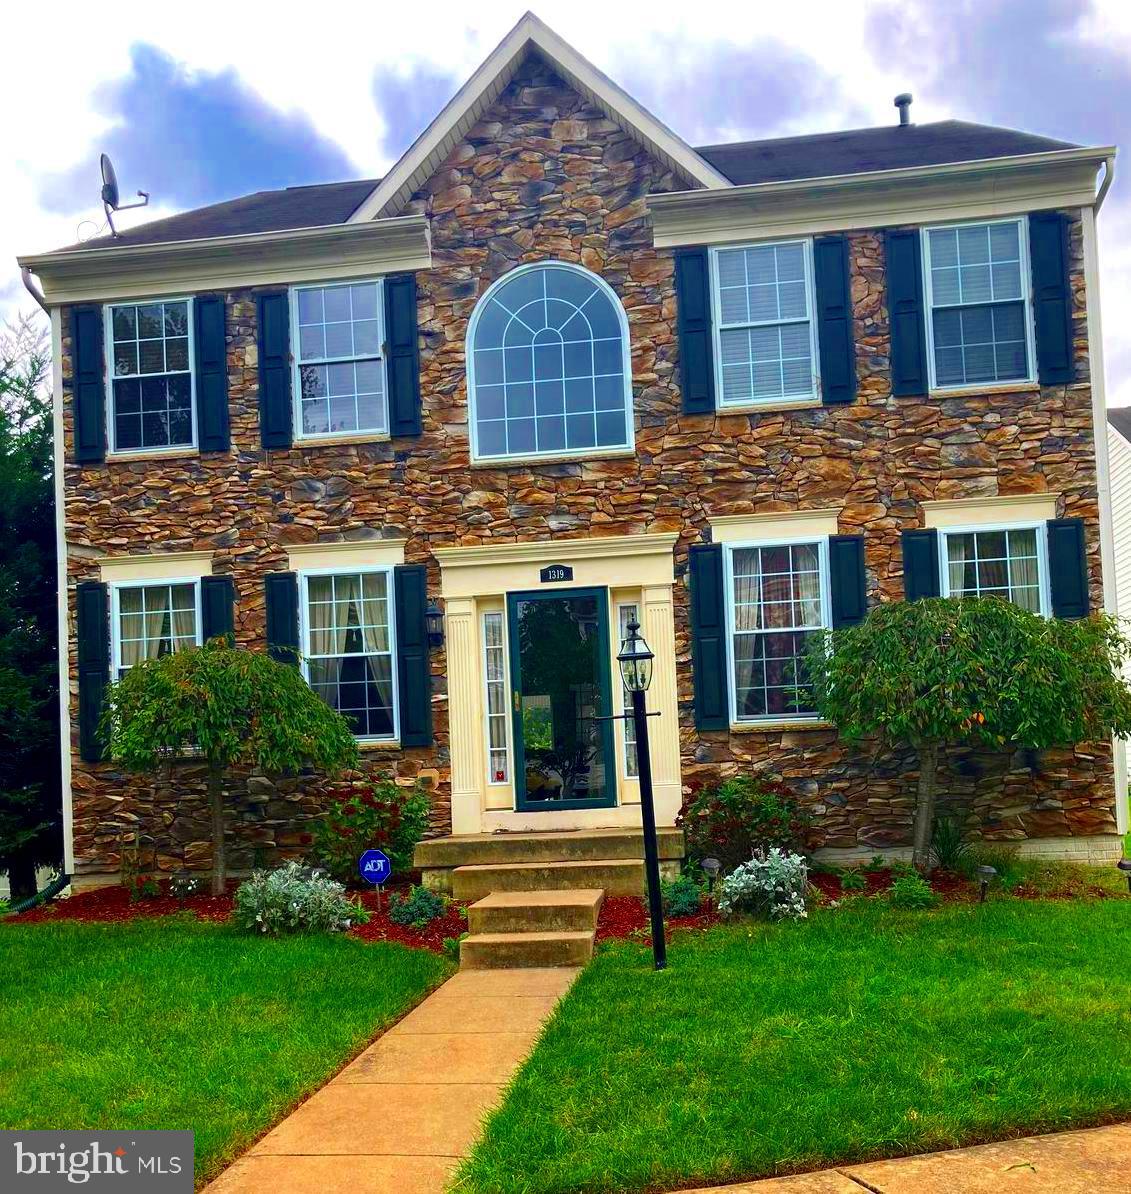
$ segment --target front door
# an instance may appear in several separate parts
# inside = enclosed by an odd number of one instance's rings
[[[523,811],[607,807],[616,803],[616,775],[611,722],[598,720],[612,713],[607,590],[595,588],[516,593],[508,595],[508,619],[512,684],[517,808]]]

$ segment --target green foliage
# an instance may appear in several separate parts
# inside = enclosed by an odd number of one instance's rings
[[[696,861],[712,856],[721,860],[723,873],[727,873],[759,852],[776,847],[787,852],[801,852],[807,843],[810,821],[809,815],[785,785],[757,775],[741,775],[713,784],[696,787],[682,806],[676,823],[684,829],[689,857]]]
[[[938,898],[927,882],[919,874],[912,872],[902,874],[895,879],[889,891],[888,898],[892,906],[904,910],[919,910],[934,907]]]
[[[847,869],[841,876],[840,883],[842,892],[855,892],[867,890],[867,883],[864,874],[860,869]]]
[[[364,849],[377,848],[388,854],[394,874],[407,872],[412,866],[414,848],[427,830],[431,804],[428,794],[420,784],[402,788],[391,778],[383,778],[360,788],[349,788],[343,793],[335,793],[315,832],[312,855],[337,881],[349,884],[358,882],[357,862]]]
[[[150,659],[130,668],[107,692],[102,727],[112,759],[134,770],[151,771],[191,749],[219,771],[241,764],[257,767],[266,772],[292,774],[308,767],[330,772],[357,764],[357,745],[346,720],[316,695],[296,668],[216,639],[197,647]]]
[[[460,959],[460,949],[461,943],[469,934],[465,932],[458,937],[444,937],[442,944],[444,955],[453,961],[458,963]]]
[[[346,930],[353,925],[368,922],[369,914],[360,904],[349,899],[342,885],[324,876],[310,873],[292,860],[276,870],[254,872],[236,891],[233,917],[238,926],[255,932],[273,935],[300,932],[333,932]]]
[[[888,863],[884,856],[880,855],[874,855],[863,867],[864,871],[875,872],[887,869]]]
[[[1120,670],[1131,649],[1116,620],[1102,613],[1083,620],[1046,619],[996,597],[892,602],[873,608],[863,623],[820,635],[808,660],[816,708],[850,740],[877,733],[890,742],[924,743],[972,740],[998,747],[1020,745],[1037,748],[1100,740],[1131,734],[1131,696]]]
[[[669,916],[676,917],[694,916],[699,914],[704,888],[691,873],[685,872],[674,880],[662,882],[661,889],[665,913]]]
[[[962,876],[972,881],[977,880],[977,871],[980,866],[992,866],[997,872],[997,880],[1004,891],[1010,891],[1023,881],[1026,871],[1026,863],[1022,860],[1016,847],[991,843],[974,843],[962,858],[958,869]]]
[[[393,896],[390,902],[389,917],[394,923],[419,928],[425,927],[433,920],[443,915],[447,906],[447,901],[439,894],[421,886],[415,886],[402,896]]]
[[[965,839],[961,822],[955,818],[947,817],[940,817],[935,820],[931,842],[932,855],[937,866],[947,871],[959,872],[964,856],[970,851],[973,844]]]

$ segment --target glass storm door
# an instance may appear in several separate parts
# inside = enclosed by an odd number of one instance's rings
[[[612,712],[610,694],[611,676],[607,615],[608,597],[604,588],[509,594],[508,613],[513,709],[517,808],[522,811],[604,807],[616,804],[616,775],[611,722],[598,720]]]

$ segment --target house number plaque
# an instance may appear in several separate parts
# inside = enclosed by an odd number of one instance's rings
[[[545,583],[559,583],[573,580],[573,567],[559,564],[545,567],[540,570],[540,582]]]

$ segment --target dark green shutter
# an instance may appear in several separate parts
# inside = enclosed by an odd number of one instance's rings
[[[99,762],[103,757],[103,743],[98,731],[103,708],[104,695],[110,678],[110,640],[108,586],[101,582],[85,581],[76,586],[77,665],[78,677],[78,708],[81,759],[90,762]]]
[[[722,545],[692,545],[689,556],[693,678],[695,722],[699,730],[723,730],[729,727],[729,698],[727,664],[725,598]]]
[[[890,327],[892,392],[894,396],[926,395],[929,388],[924,330],[926,314],[924,310],[921,267],[920,234],[917,229],[887,230],[885,238],[886,288]]]
[[[271,657],[282,663],[297,665],[299,648],[298,576],[292,572],[268,574],[265,579],[266,633],[269,653]]]
[[[1062,212],[1041,211],[1029,215],[1029,236],[1038,377],[1041,385],[1070,384],[1075,377],[1072,322],[1072,295],[1069,274],[1069,250],[1068,219]]]
[[[384,283],[384,305],[389,403],[390,435],[395,436],[412,436],[422,434],[419,344],[417,314],[417,285],[415,272],[387,277]]]
[[[813,243],[816,308],[822,395],[822,402],[827,405],[852,403],[856,395],[856,373],[847,238],[842,235],[817,237]]]
[[[926,598],[934,598],[940,596],[939,537],[936,529],[902,531],[902,550],[905,598],[910,601]]]
[[[394,570],[397,666],[399,704],[400,742],[403,747],[429,746],[432,742],[431,677],[426,617],[427,601],[427,571],[425,565],[399,565]]]
[[[70,312],[72,347],[74,438],[75,460],[79,463],[97,463],[106,460],[106,390],[102,309],[94,305],[72,307]]]
[[[835,535],[829,537],[829,558],[831,619],[833,628],[858,624],[863,621],[867,613],[864,543],[864,535]]]
[[[705,246],[678,250],[675,256],[675,272],[682,408],[685,413],[712,413],[715,408],[715,395],[709,254]]]
[[[230,448],[230,438],[225,300],[222,295],[197,295],[194,301],[195,361],[195,382],[199,447],[201,452],[227,452]]]
[[[260,294],[258,300],[258,363],[261,442],[264,449],[288,449],[292,446],[293,431],[289,318],[289,300],[286,291]]]
[[[235,592],[232,578],[227,576],[201,578],[202,636],[204,641],[223,636],[231,642],[234,635],[234,608]]]
[[[1087,616],[1090,610],[1085,527],[1084,521],[1079,518],[1052,519],[1046,523],[1047,535],[1052,615],[1062,618],[1081,618]]]

